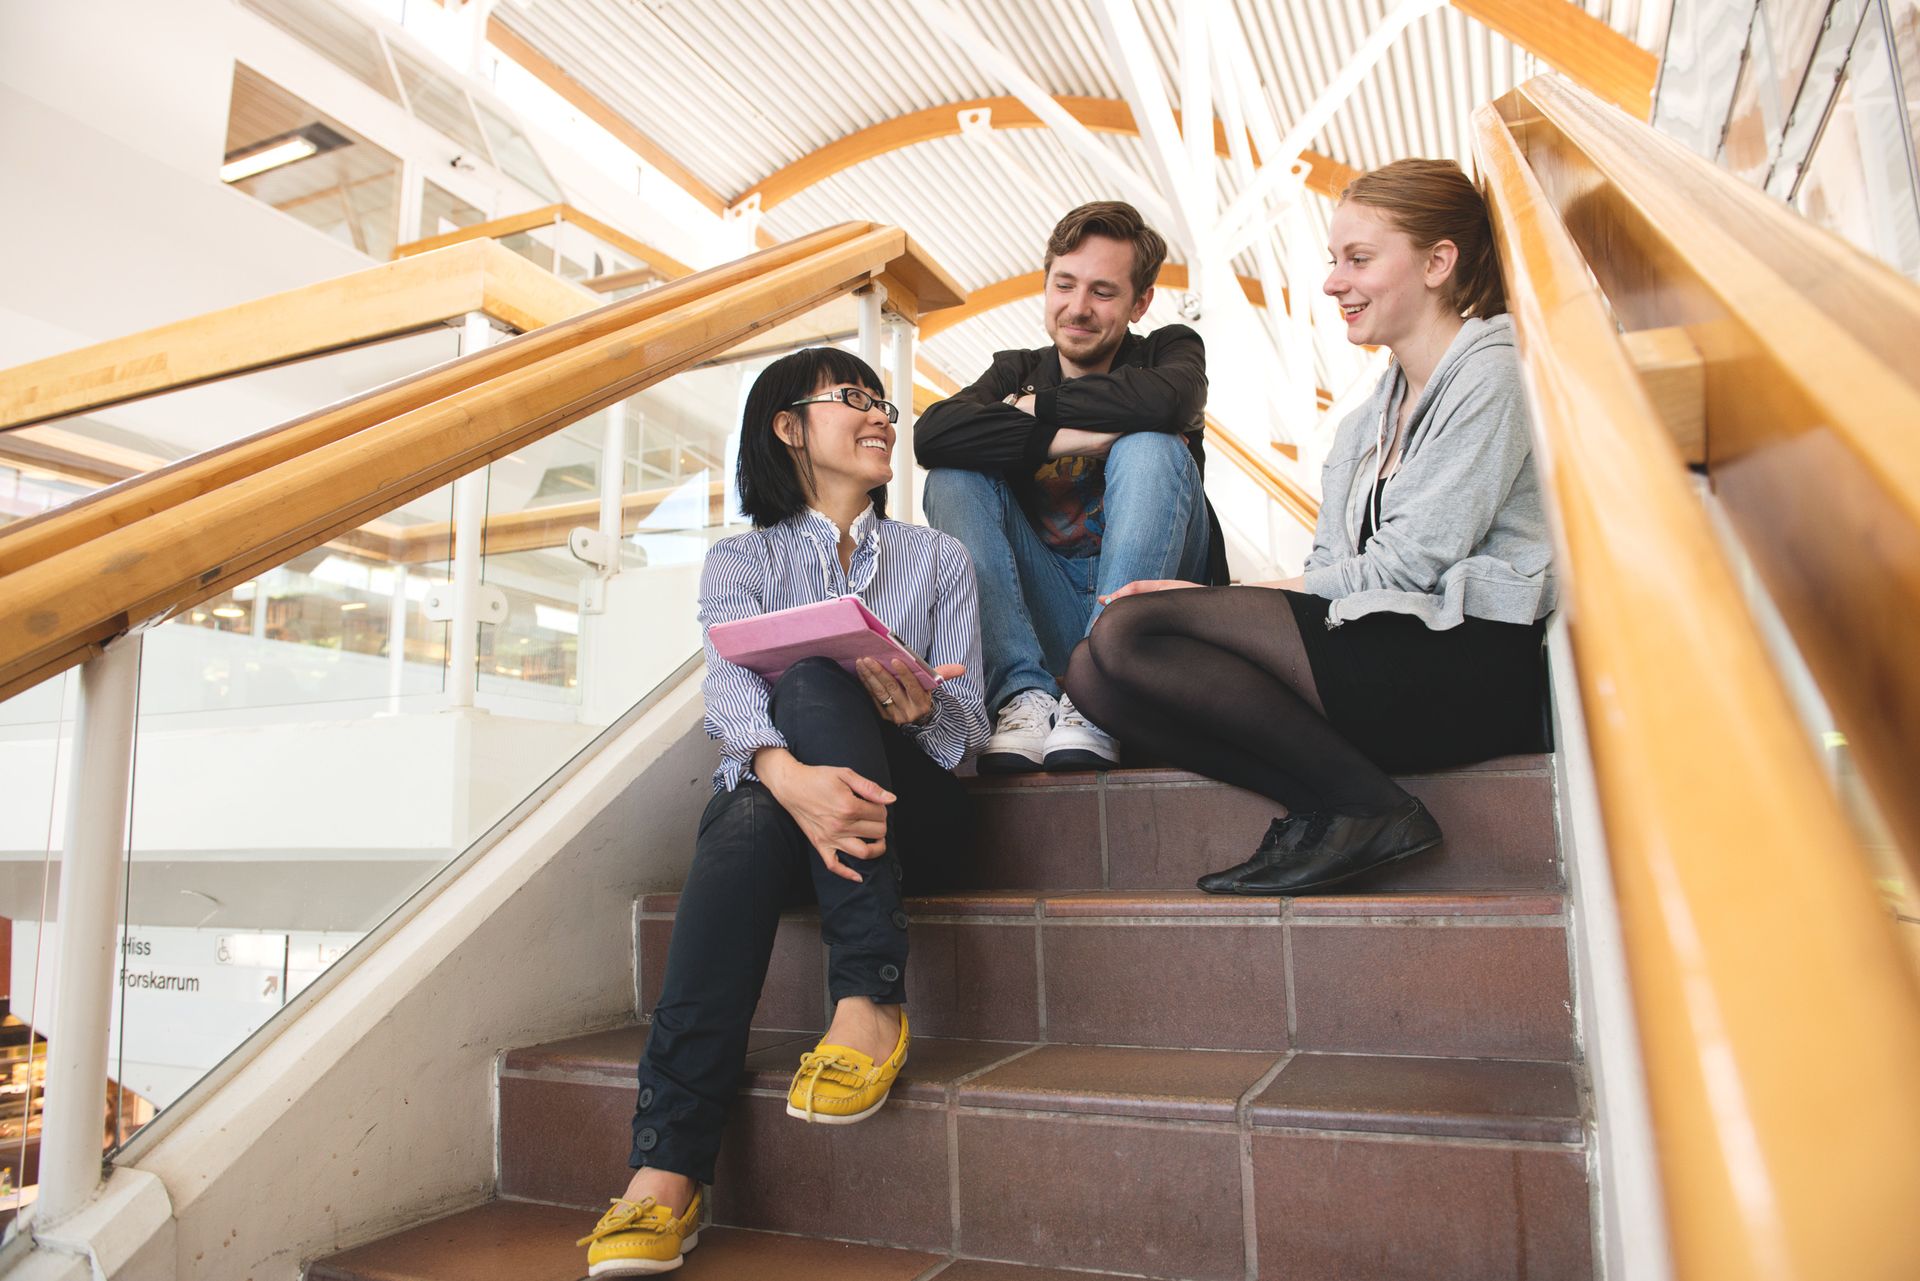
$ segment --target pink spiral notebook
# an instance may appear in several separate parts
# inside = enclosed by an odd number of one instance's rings
[[[707,634],[720,655],[774,683],[793,664],[808,657],[829,657],[851,673],[858,657],[874,658],[891,672],[893,659],[903,660],[924,689],[932,689],[942,679],[918,656],[901,643],[882,622],[854,595],[713,625]]]

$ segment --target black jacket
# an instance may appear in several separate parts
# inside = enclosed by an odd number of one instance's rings
[[[1063,428],[1115,433],[1146,431],[1182,433],[1203,477],[1206,460],[1202,444],[1207,385],[1204,348],[1198,333],[1185,325],[1169,325],[1144,336],[1129,332],[1107,373],[1064,379],[1055,347],[998,352],[984,375],[955,395],[933,405],[918,418],[914,430],[915,458],[923,468],[955,468],[1002,473],[1023,497],[1030,492],[1033,473],[1046,464],[1054,435]],[[1229,582],[1222,531],[1209,503],[1210,541],[1206,582],[1217,586]],[[1008,397],[1032,393],[1036,399],[1032,416],[1006,403]]]

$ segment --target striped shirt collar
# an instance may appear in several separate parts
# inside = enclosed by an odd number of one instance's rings
[[[871,502],[852,522],[849,532],[855,544],[845,582],[847,594],[860,594],[871,584],[878,570],[879,554],[879,518]],[[784,522],[814,544],[819,556],[829,599],[837,593],[834,586],[841,532],[840,528],[830,517],[816,509],[809,508]]]

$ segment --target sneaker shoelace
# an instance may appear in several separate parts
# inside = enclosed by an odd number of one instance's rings
[[[1059,703],[1059,711],[1056,727],[1064,726],[1074,728],[1097,729],[1074,705],[1070,697],[1063,697]]]
[[[677,1220],[669,1210],[664,1219],[648,1213],[656,1209],[663,1209],[654,1197],[648,1196],[637,1202],[614,1198],[610,1208],[589,1234],[576,1242],[576,1246],[586,1246],[619,1232],[636,1231],[663,1234],[669,1231]]]
[[[1001,732],[1014,731],[1029,731],[1045,729],[1048,714],[1045,701],[1041,698],[1022,694],[1001,709],[996,729]]]
[[[796,1076],[796,1085],[804,1084],[807,1118],[810,1123],[815,1113],[814,1105],[815,1091],[822,1078],[834,1083],[857,1089],[868,1084],[870,1074],[861,1070],[856,1063],[840,1055],[811,1051],[802,1056]]]

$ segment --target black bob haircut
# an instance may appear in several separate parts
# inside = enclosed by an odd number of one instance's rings
[[[749,392],[744,409],[736,481],[742,507],[756,527],[769,527],[806,510],[813,481],[811,461],[804,453],[810,404],[793,409],[800,423],[800,449],[790,448],[774,431],[775,416],[824,387],[845,384],[861,386],[877,397],[885,395],[879,376],[865,361],[837,347],[804,348],[776,360],[759,375]],[[886,516],[886,486],[869,491],[877,516]]]

